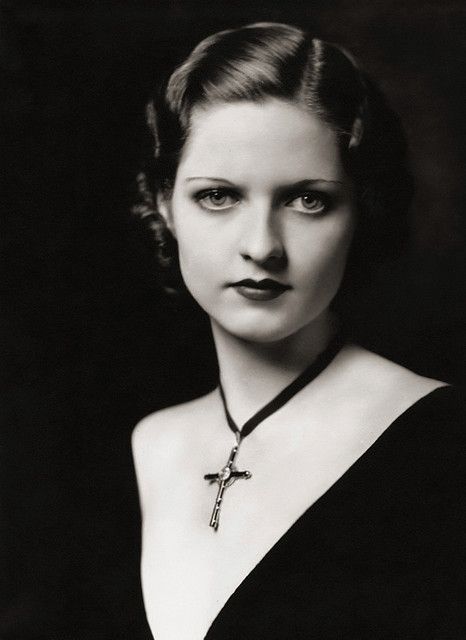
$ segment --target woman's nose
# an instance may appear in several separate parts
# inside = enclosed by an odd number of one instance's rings
[[[249,215],[245,216],[244,225],[242,233],[240,249],[241,256],[246,260],[250,260],[258,264],[272,266],[276,268],[283,267],[286,262],[286,254],[281,232],[273,215],[273,211],[268,211],[260,212],[256,210]]]

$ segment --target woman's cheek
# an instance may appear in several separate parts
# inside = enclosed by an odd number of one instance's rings
[[[209,293],[210,285],[213,275],[219,272],[213,256],[211,256],[200,238],[191,237],[185,243],[182,238],[178,241],[179,261],[181,273],[186,286],[191,294],[202,307],[203,305],[203,300]]]
[[[308,244],[300,244],[294,255],[299,253],[303,256],[307,256],[306,260],[294,262],[294,273],[299,281],[299,286],[308,291],[312,299],[315,295],[318,299],[327,300],[335,295],[343,277],[353,233],[351,221],[340,220],[340,225],[331,225],[320,234],[317,234]]]

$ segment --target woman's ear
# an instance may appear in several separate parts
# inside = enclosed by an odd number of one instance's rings
[[[176,239],[176,236],[173,222],[173,218],[171,204],[171,199],[168,194],[161,190],[158,192],[156,197],[157,209],[159,213],[163,218],[168,229]]]

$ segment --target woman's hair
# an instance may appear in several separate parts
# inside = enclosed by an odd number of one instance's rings
[[[399,118],[388,106],[382,94],[349,54],[340,47],[307,35],[303,30],[289,25],[273,23],[258,23],[210,35],[199,43],[147,106],[147,119],[153,138],[151,158],[138,177],[139,203],[133,208],[140,216],[149,220],[157,242],[159,262],[170,269],[169,286],[175,288],[182,282],[178,263],[176,243],[156,209],[154,193],[172,188],[181,153],[190,133],[191,117],[194,108],[238,101],[263,102],[271,98],[283,99],[309,111],[317,116],[335,131],[345,169],[354,186],[357,216],[356,230],[349,257],[343,289],[347,289],[372,272],[374,265],[396,256],[402,247],[407,228],[407,212],[412,196],[412,182],[406,161],[406,144]]]

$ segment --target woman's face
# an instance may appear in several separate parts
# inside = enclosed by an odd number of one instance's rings
[[[161,210],[178,242],[181,272],[189,291],[217,326],[242,339],[263,343],[279,341],[298,332],[326,312],[341,283],[354,226],[351,185],[342,168],[335,133],[317,117],[284,100],[271,99],[263,103],[240,102],[195,109],[192,115],[192,128],[178,168],[170,200],[158,200]]]

